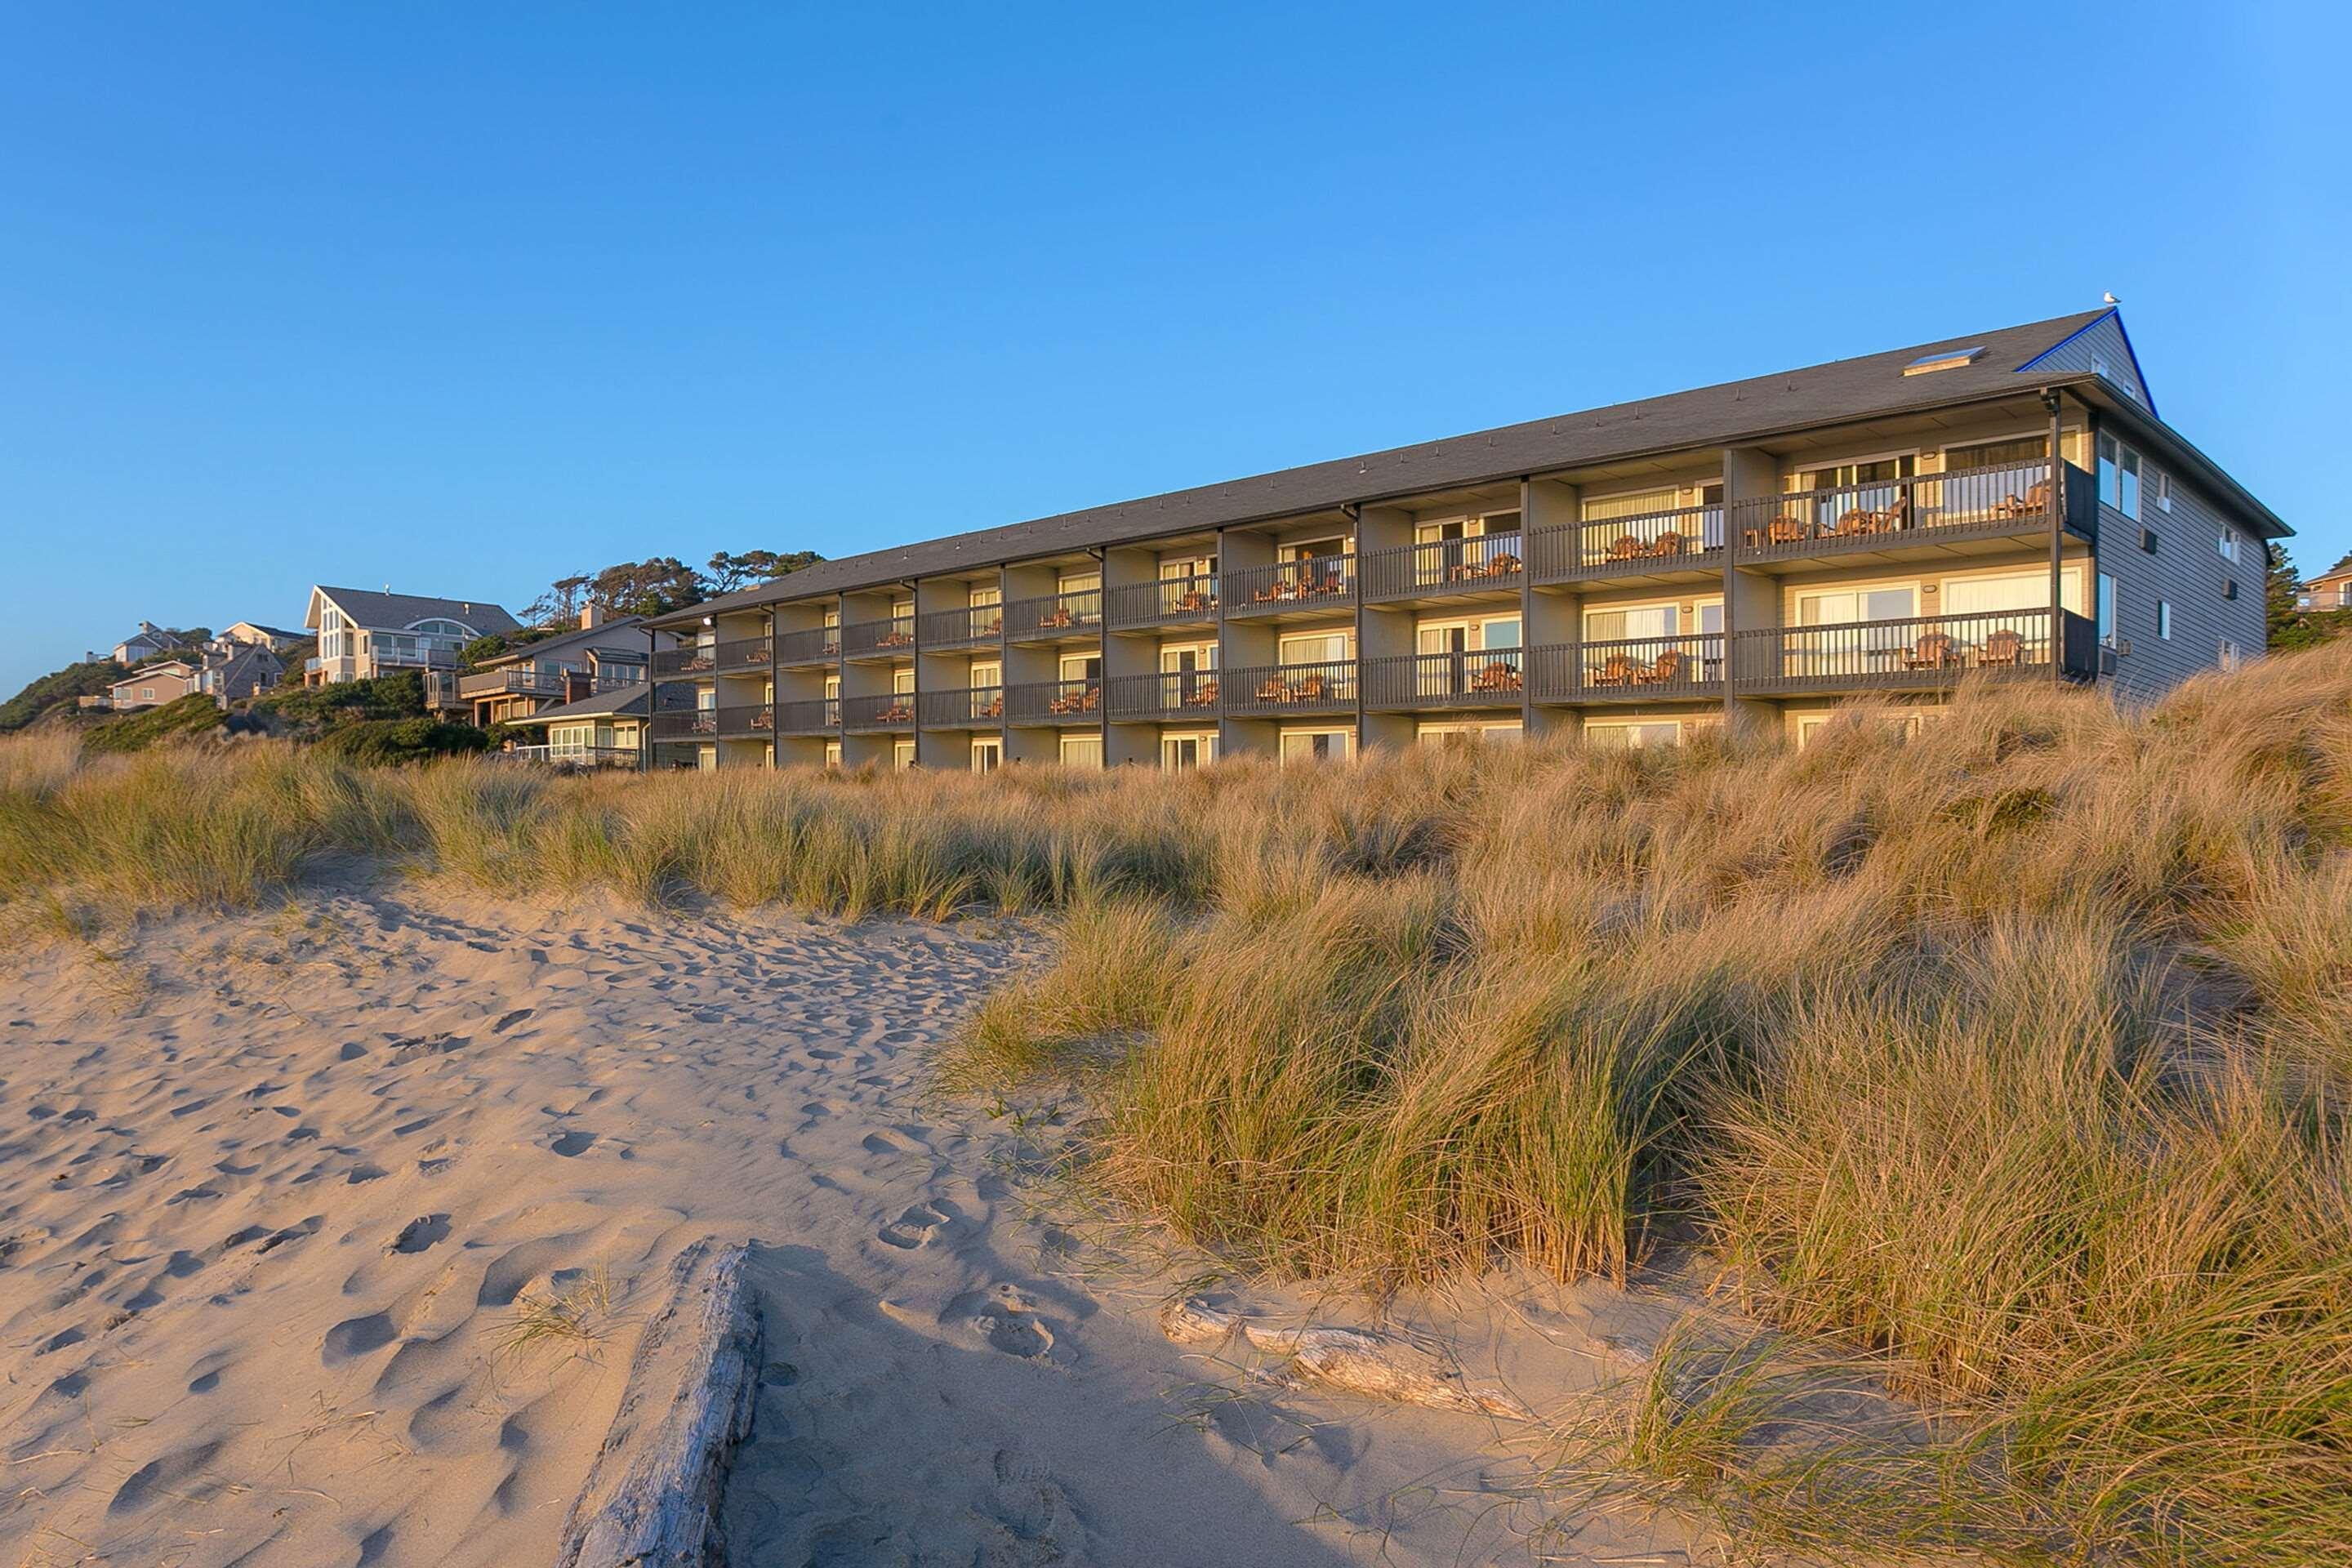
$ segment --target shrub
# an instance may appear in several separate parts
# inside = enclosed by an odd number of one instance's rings
[[[393,765],[485,752],[490,742],[488,732],[474,726],[418,717],[404,719],[365,720],[345,723],[328,732],[318,743],[320,751],[326,755],[364,765]]]

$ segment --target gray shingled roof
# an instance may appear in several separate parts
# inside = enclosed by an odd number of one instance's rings
[[[485,670],[564,652],[577,647],[596,647],[608,642],[618,651],[637,655],[639,663],[644,659],[644,617],[624,615],[593,628],[577,628],[516,647],[493,658],[478,661],[476,668]]]
[[[715,611],[871,587],[964,568],[1314,512],[1350,502],[1367,503],[1686,448],[1728,444],[1808,426],[1877,417],[2095,379],[2085,373],[2020,379],[2018,368],[2107,313],[2102,309],[1636,401],[841,558],[656,619],[656,626],[681,626]],[[2117,411],[2135,424],[2153,426],[2269,521],[2284,530],[2231,479],[2144,409],[2126,405]],[[1987,351],[1966,365],[1906,378],[1902,367],[1935,351],[1980,347]]]
[[[503,721],[509,725],[540,724],[570,720],[618,715],[644,716],[647,712],[646,701],[647,688],[641,682],[634,686],[616,687],[572,702],[542,709],[526,717]]]
[[[479,634],[520,630],[520,624],[502,607],[488,601],[466,601],[318,585],[313,594],[326,595],[362,628],[401,630],[425,617],[444,616],[472,627]]]

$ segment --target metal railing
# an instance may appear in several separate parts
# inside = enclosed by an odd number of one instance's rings
[[[1213,668],[1114,677],[1108,681],[1107,696],[1113,720],[1144,721],[1167,718],[1213,719],[1221,712],[1221,673]]]
[[[1012,723],[1055,724],[1096,722],[1102,718],[1102,682],[1098,679],[1075,679],[1009,685],[1005,689],[1007,720]]]
[[[656,712],[651,719],[651,736],[656,742],[686,741],[715,738],[718,733],[719,714],[716,709],[689,709]]]
[[[937,728],[992,727],[1002,723],[1005,713],[1005,689],[1001,685],[987,685],[921,692],[919,699],[919,720],[924,726]]]
[[[656,651],[653,656],[652,671],[656,678],[688,676],[712,672],[717,667],[717,649],[714,644],[681,646],[674,648]]]
[[[1099,587],[1015,600],[1003,605],[1004,636],[1009,639],[1048,638],[1099,627],[1102,624],[1103,595]]]
[[[839,626],[828,627],[812,627],[779,633],[773,637],[775,661],[782,665],[795,665],[819,662],[837,658],[841,652],[842,631]]]
[[[1223,573],[1227,616],[1273,612],[1303,605],[1339,608],[1354,604],[1357,587],[1357,559],[1352,553],[1277,563],[1270,565],[1228,569]]]
[[[1000,637],[1003,622],[1003,606],[998,603],[925,612],[917,616],[916,633],[919,645],[928,650],[995,641]]]
[[[560,768],[600,768],[635,767],[640,760],[639,750],[633,746],[601,746],[574,742],[516,746],[488,754],[520,762],[551,765]]]
[[[568,679],[573,672],[560,668],[539,669],[526,667],[502,668],[460,676],[458,683],[459,695],[469,698],[510,694],[530,695],[561,695],[568,689]]]
[[[852,731],[911,729],[916,718],[916,695],[912,692],[898,693],[863,694],[845,696],[840,700],[844,726]]]
[[[1375,709],[1405,709],[1433,706],[1453,707],[1519,706],[1526,687],[1527,650],[1520,648],[1477,651],[1453,651],[1375,658],[1363,661],[1364,705]]]
[[[1171,624],[1194,624],[1214,620],[1219,605],[1220,581],[1215,574],[1202,574],[1114,586],[1108,591],[1108,612],[1109,625],[1117,630]]]
[[[1882,546],[1911,534],[1964,531],[2008,533],[2044,531],[2063,507],[2070,526],[2089,528],[2088,510],[2076,497],[2091,488],[2082,471],[2066,464],[2054,484],[2049,461],[2032,461],[1871,481],[1740,501],[1734,510],[1741,558],[1762,559],[1814,552],[1824,547],[1861,542]]]
[[[1605,640],[1534,649],[1531,664],[1535,699],[1539,701],[1575,701],[1667,699],[1721,695],[1724,689],[1725,649],[1722,633],[1686,636]]]
[[[1715,504],[1665,510],[1651,513],[1591,521],[1538,530],[1531,537],[1532,569],[1537,582],[1549,582],[1719,563],[1725,538],[1724,507]]]
[[[1361,556],[1360,574],[1363,597],[1370,602],[1425,595],[1517,588],[1525,569],[1525,542],[1519,533],[1512,532],[1431,542],[1370,552]]]
[[[842,700],[837,698],[788,700],[776,704],[775,729],[778,734],[803,736],[833,733],[840,729]]]
[[[718,717],[717,733],[724,737],[770,734],[774,729],[774,711],[772,703],[724,704],[715,710]]]
[[[841,647],[845,657],[856,657],[894,652],[911,653],[916,646],[916,620],[912,612],[890,617],[845,625],[841,630]]]
[[[1357,697],[1357,665],[1353,659],[1237,668],[1223,672],[1221,699],[1226,714],[1253,715],[1305,711],[1327,711],[1353,707]]]
[[[1763,691],[1822,688],[1919,687],[1949,684],[1970,673],[2051,672],[2053,657],[2063,656],[2068,675],[2089,675],[2095,662],[2096,647],[2053,643],[2052,614],[2047,607],[1736,632],[1733,675],[1740,689]],[[2093,624],[2070,613],[2065,632]]]

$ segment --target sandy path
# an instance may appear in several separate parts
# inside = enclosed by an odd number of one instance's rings
[[[320,889],[277,914],[183,919],[152,929],[128,963],[99,963],[63,947],[16,953],[0,998],[0,1542],[8,1562],[215,1565],[544,1562],[616,1403],[634,1336],[677,1249],[701,1235],[750,1237],[772,1328],[758,1428],[730,1499],[737,1561],[751,1564],[1454,1562],[1474,1510],[1429,1505],[1477,1486],[1496,1438],[1485,1421],[1338,1405],[1254,1387],[1160,1337],[1150,1312],[1166,1283],[1083,1268],[1009,1187],[1003,1124],[922,1100],[920,1052],[1023,954],[1019,932],[893,923],[854,928],[784,916],[671,921],[606,908],[546,913],[394,888]],[[1497,1335],[1484,1366],[1541,1395],[1588,1381],[1599,1298],[1531,1310],[1541,1331]],[[501,1347],[521,1303],[603,1283],[613,1300],[588,1315],[596,1340]],[[1672,1545],[1595,1521],[1556,1560],[1685,1562]],[[1488,1513],[1470,1561],[1527,1524]]]

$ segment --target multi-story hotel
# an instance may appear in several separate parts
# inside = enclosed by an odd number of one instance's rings
[[[1225,754],[1318,758],[1444,735],[1579,732],[1597,743],[1666,743],[1712,723],[1776,728],[1801,743],[1843,699],[1867,691],[1925,712],[1970,679],[2104,683],[2147,695],[2263,646],[2266,541],[2290,531],[2275,515],[2160,418],[2117,311],[2105,310],[840,559],[658,621],[681,645],[655,653],[654,765],[892,764],[988,769],[1006,761],[1192,765]]]

